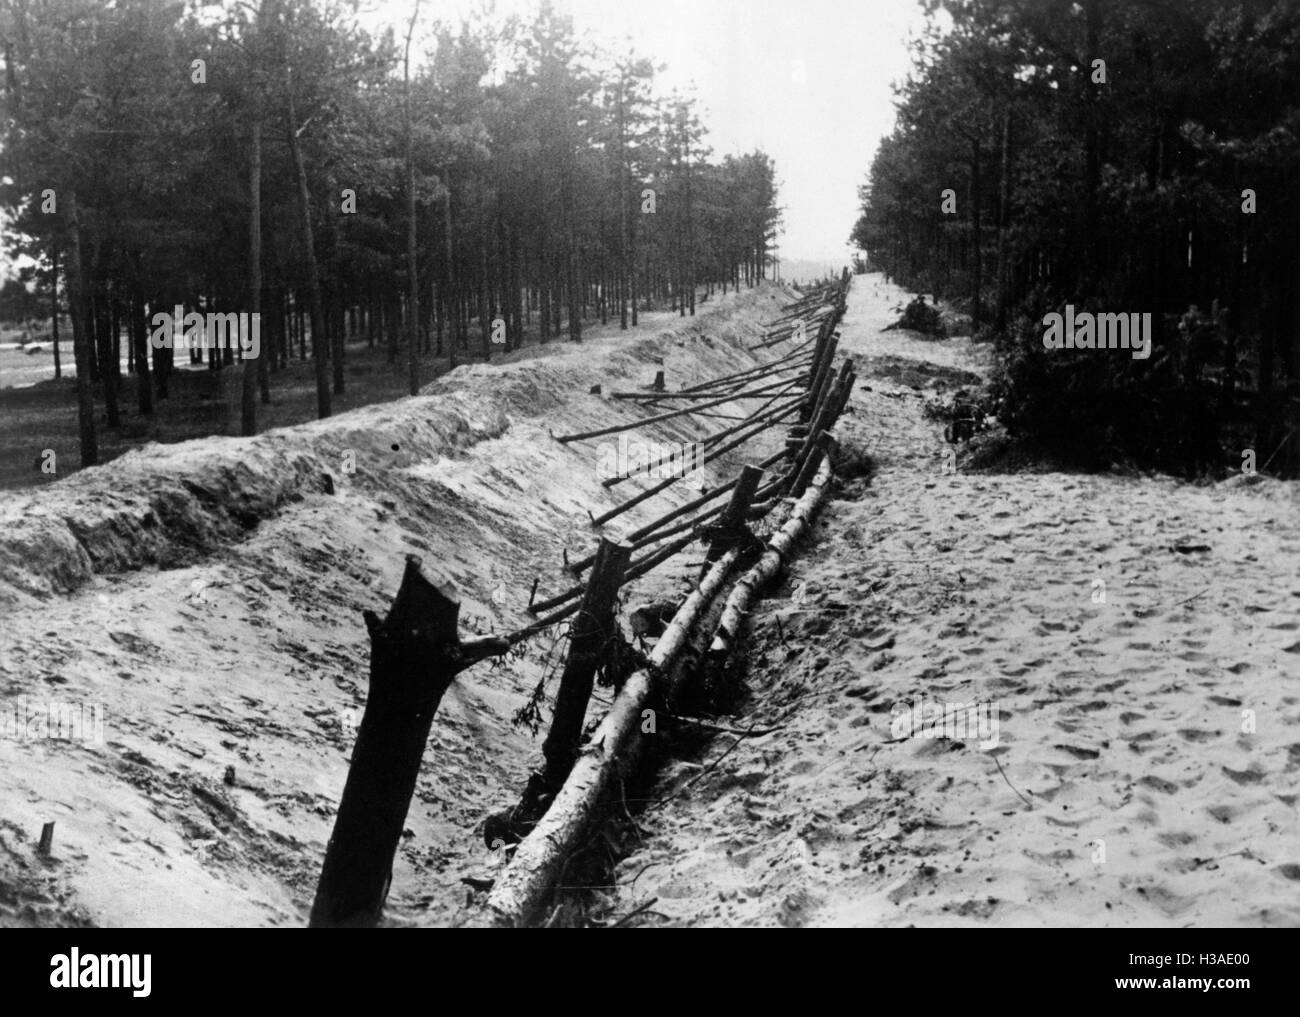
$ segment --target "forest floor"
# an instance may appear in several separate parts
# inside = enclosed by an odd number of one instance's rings
[[[451,372],[409,397],[246,438],[211,437],[175,444],[150,444],[41,488],[0,496],[0,870],[0,925],[213,926],[302,926],[306,920],[365,697],[370,650],[361,610],[387,611],[409,554],[421,555],[426,573],[460,592],[462,631],[511,631],[534,621],[525,609],[534,577],[544,598],[575,582],[560,566],[562,549],[579,558],[596,547],[587,512],[610,508],[631,492],[601,487],[596,443],[560,444],[549,435],[644,418],[644,410],[589,390],[648,387],[661,368],[674,388],[751,366],[774,352],[746,353],[795,293],[767,284],[703,304],[695,320],[649,314],[638,330],[530,348]],[[441,703],[397,860],[385,920],[394,925],[449,925],[468,914],[465,882],[500,862],[482,843],[483,819],[517,800],[542,741],[511,719],[564,653],[555,629],[528,641],[524,658],[464,671]],[[61,707],[103,710],[103,740],[40,738],[42,719]],[[627,597],[657,600],[683,589],[699,570],[686,553],[632,586]],[[705,469],[712,483],[781,446],[783,433],[776,429]],[[694,497],[679,484],[607,526],[614,537]],[[700,434],[679,420],[631,432],[641,439],[688,441]],[[34,849],[44,822],[55,822],[52,855],[45,859]],[[612,693],[597,689],[592,714],[606,710]]]
[[[16,347],[18,330],[0,331],[0,490],[44,486],[81,468],[72,344],[65,338],[61,344],[63,377],[55,381],[52,348],[47,339],[31,355]],[[152,442],[173,443],[214,435],[238,435],[240,424],[239,392],[232,390],[235,371],[210,371],[203,365],[191,365],[178,356],[166,399],[155,399],[154,413],[142,416],[137,409],[137,377],[127,374],[124,353],[118,392],[121,426],[113,431],[105,423],[102,386],[95,386],[100,463],[107,463],[126,452]],[[345,393],[331,396],[334,415],[407,395],[406,346],[399,348],[396,365],[389,365],[386,345],[369,346],[364,339],[349,339],[345,347]],[[314,362],[294,356],[285,369],[271,373],[271,403],[258,405],[259,430],[264,431],[317,419]],[[534,313],[521,346],[505,354],[494,347],[491,362],[507,362],[538,355],[569,342],[566,337],[542,343]],[[676,327],[680,319],[677,311],[659,308],[639,313],[639,324],[655,332]],[[452,357],[430,353],[420,355],[421,385],[452,370]],[[455,352],[456,364],[484,363],[479,328],[472,322],[469,348]],[[593,340],[620,334],[617,314],[602,326],[597,318],[584,323],[584,339]],[[724,299],[720,293],[708,299],[702,288],[697,299],[697,314]],[[55,451],[55,473],[44,473],[41,468],[45,449]]]
[[[1160,476],[1069,474],[1044,467],[1003,473],[946,472],[942,426],[921,413],[925,400],[986,371],[988,350],[962,337],[935,342],[884,328],[909,295],[874,275],[854,279],[840,349],[858,359],[860,379],[841,433],[875,458],[874,478],[849,484],[823,512],[777,594],[756,608],[748,653],[749,702],[730,726],[765,733],[719,736],[695,757],[669,765],[651,795],[669,802],[640,816],[645,841],[617,867],[617,914],[643,907],[638,924],[717,926],[1297,926],[1300,920],[1300,484],[1253,477],[1196,486]],[[977,705],[990,728],[915,738],[899,718],[913,706]]]

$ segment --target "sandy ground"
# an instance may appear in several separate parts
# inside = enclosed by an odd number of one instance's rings
[[[607,491],[599,485],[597,443],[559,444],[549,436],[645,415],[588,390],[647,386],[661,367],[674,387],[750,366],[757,358],[745,351],[793,294],[768,286],[708,302],[693,322],[656,315],[634,334],[563,343],[456,370],[426,387],[421,395],[246,439],[221,437],[146,447],[28,494],[0,496],[0,896],[0,925],[206,926],[304,924],[346,770],[370,659],[361,610],[385,610],[397,588],[407,552],[422,555],[427,572],[461,591],[463,630],[506,631],[525,625],[528,589],[538,575],[543,598],[574,583],[560,568],[562,548],[578,558],[596,546],[587,511],[607,509],[644,484],[638,479]],[[387,915],[392,924],[448,925],[461,919],[468,891],[461,879],[497,864],[480,839],[483,817],[516,800],[541,741],[509,721],[540,678],[562,659],[550,636],[531,641],[524,659],[467,670],[442,700],[396,865]],[[103,742],[24,737],[5,718],[43,716],[54,704],[103,709]],[[676,486],[607,527],[611,536],[628,531],[693,496]],[[658,596],[694,574],[688,553],[628,593]],[[726,424],[715,420],[634,432],[658,440],[687,440]],[[53,856],[42,860],[34,850],[42,823],[55,822]],[[735,475],[738,459],[721,460],[711,477]],[[592,710],[604,710],[610,692],[599,690]]]
[[[770,733],[718,737],[699,758],[669,765],[655,793],[672,801],[643,816],[644,846],[618,867],[619,911],[628,912],[656,897],[645,924],[776,926],[1295,926],[1300,923],[1300,485],[1260,479],[1195,486],[1166,478],[1056,473],[948,473],[940,426],[920,414],[935,373],[916,361],[980,373],[985,351],[962,338],[930,343],[883,327],[906,295],[874,275],[855,279],[840,349],[858,358],[861,375],[844,437],[868,446],[879,472],[829,505],[779,594],[756,609],[750,651],[751,708],[732,724]],[[918,702],[982,707],[989,729],[911,732],[900,716]]]

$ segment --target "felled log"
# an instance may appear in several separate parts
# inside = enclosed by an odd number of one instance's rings
[[[809,487],[796,504],[785,524],[770,538],[767,548],[758,562],[741,577],[731,591],[709,651],[709,656],[716,660],[725,657],[734,646],[751,605],[766,585],[777,573],[782,563],[806,528],[828,492],[832,475],[828,461],[823,461]]]

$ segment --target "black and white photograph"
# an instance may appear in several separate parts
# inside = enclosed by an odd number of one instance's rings
[[[349,928],[1102,930],[1136,944],[1089,968],[1113,997],[1174,989],[1241,1006],[1263,982],[1240,933],[1300,926],[1300,0],[0,0],[0,928],[76,932],[23,978],[51,987],[147,996],[162,955],[110,949],[109,931]],[[1226,930],[1193,955],[1168,938],[1188,930]]]

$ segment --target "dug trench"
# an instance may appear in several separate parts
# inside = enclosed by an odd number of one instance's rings
[[[796,292],[765,284],[711,300],[697,318],[619,335],[617,328],[446,374],[413,397],[250,438],[219,437],[141,449],[0,505],[0,602],[6,614],[0,656],[0,708],[16,719],[56,702],[102,708],[103,744],[47,738],[0,737],[0,925],[295,926],[305,925],[365,697],[369,647],[361,612],[388,608],[410,553],[420,557],[426,574],[458,590],[464,634],[518,630],[534,620],[527,610],[534,579],[540,600],[573,584],[561,561],[592,552],[599,532],[615,537],[694,497],[678,484],[595,532],[588,516],[618,504],[633,485],[601,486],[596,442],[559,443],[554,435],[637,419],[645,412],[608,398],[610,390],[647,388],[661,369],[673,389],[767,362],[782,348],[750,352]],[[465,670],[444,697],[434,723],[394,868],[384,921],[393,925],[451,925],[474,912],[476,878],[489,878],[499,858],[482,845],[484,818],[517,798],[544,734],[513,721],[563,654],[563,624],[526,641],[508,660]],[[691,549],[625,590],[627,605],[676,600],[695,577],[702,554]],[[779,449],[783,433],[775,429],[703,468],[711,485]],[[696,440],[700,432],[677,419],[637,430],[638,437],[667,443]],[[604,713],[611,691],[597,688],[588,717]],[[54,822],[52,852],[38,854],[37,839]]]

